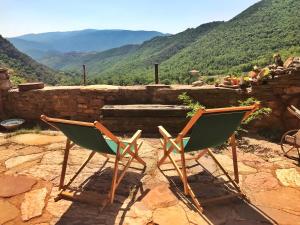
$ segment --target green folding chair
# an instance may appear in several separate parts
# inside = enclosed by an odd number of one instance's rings
[[[183,183],[185,195],[190,195],[198,210],[202,212],[204,210],[187,181],[186,160],[196,160],[208,153],[217,165],[229,180],[236,192],[230,195],[212,198],[202,202],[202,203],[212,202],[236,196],[245,197],[238,184],[239,180],[235,138],[235,132],[243,120],[247,118],[250,114],[258,108],[260,104],[256,104],[251,106],[241,107],[218,108],[214,109],[200,109],[190,120],[177,137],[173,139],[171,135],[161,126],[158,127],[162,136],[161,143],[162,144],[164,153],[162,157],[158,162],[159,167],[166,162],[164,161],[168,158],[175,168],[180,178]],[[235,179],[231,178],[221,164],[215,157],[211,151],[210,148],[218,146],[226,142],[229,138],[232,149],[233,163]],[[189,158],[185,158],[185,153],[202,150],[195,157]],[[181,159],[176,161],[171,155],[172,151],[181,154]],[[181,161],[181,170],[176,163],[177,161]]]
[[[132,161],[135,160],[144,166],[146,166],[145,162],[138,156],[138,152],[142,144],[142,141],[138,142],[142,131],[138,130],[129,141],[121,141],[99,122],[90,123],[77,121],[52,118],[42,115],[40,119],[58,130],[62,131],[67,138],[66,146],[64,155],[59,186],[60,192],[57,199],[64,197],[73,200],[82,200],[67,190],[74,180],[96,153],[100,153],[109,159],[108,155],[115,155],[113,176],[112,178],[111,189],[108,195],[109,203],[113,203],[116,190]],[[77,145],[92,151],[91,153],[75,174],[70,180],[67,185],[64,185],[65,176],[67,167],[67,163],[70,149],[75,145]],[[119,162],[126,156],[128,160],[124,167],[123,171],[118,175],[118,168]],[[88,202],[88,200],[84,200],[82,201]]]

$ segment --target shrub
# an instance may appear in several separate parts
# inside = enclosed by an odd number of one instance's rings
[[[182,94],[178,96],[178,99],[182,101],[184,105],[186,105],[189,109],[190,110],[187,114],[187,117],[192,117],[199,109],[203,109],[206,107],[202,105],[199,102],[192,100],[190,96],[189,97],[185,91],[183,94],[182,92]]]
[[[246,125],[250,123],[250,122],[258,119],[259,120],[267,116],[269,116],[272,111],[272,109],[271,108],[263,107],[250,114],[250,116],[246,119],[244,120],[242,124]],[[259,102],[258,100],[252,97],[243,101],[239,101],[239,106],[249,106]]]
[[[193,100],[192,99],[190,96],[188,96],[186,92],[185,92],[178,96],[178,99],[182,101],[184,105],[189,106],[187,107],[191,110],[187,113],[187,117],[192,117],[200,108],[204,109],[205,107],[198,102]],[[270,108],[264,107],[262,108],[261,108],[252,113],[251,114],[249,117],[242,122],[242,125],[246,125],[250,123],[252,121],[264,118],[264,117],[269,116],[272,111]],[[251,97],[243,101],[239,101],[239,106],[249,106],[260,102],[256,99]],[[239,130],[241,130],[240,127]]]

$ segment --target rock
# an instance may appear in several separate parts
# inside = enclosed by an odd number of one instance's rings
[[[193,81],[192,86],[203,86],[204,82],[200,80],[194,82]]]
[[[12,204],[7,201],[0,199],[0,224],[3,224],[11,220],[12,220],[18,216],[18,212],[19,212],[17,208]]]
[[[25,145],[37,145],[37,146],[50,144],[53,143],[62,142],[66,140],[66,139],[64,136],[60,135],[55,136],[42,134],[34,134],[30,133],[32,134],[22,134],[11,137],[9,140],[12,142]]]
[[[286,169],[295,167],[295,166],[292,162],[288,161],[284,158],[281,159],[283,160],[276,161],[275,160],[274,165],[280,169]]]
[[[16,154],[15,150],[11,149],[4,149],[0,151],[0,161],[3,161],[8,159],[11,158],[11,157],[16,155]]]
[[[151,209],[154,209],[164,207],[172,206],[178,203],[178,199],[176,197],[169,188],[170,187],[166,184],[160,184],[150,190],[142,200],[141,202],[147,207]]]
[[[293,187],[300,187],[300,175],[298,171],[294,168],[289,168],[291,169],[277,169],[276,171],[276,175],[277,177],[284,186]]]
[[[49,213],[55,217],[61,217],[67,212],[68,208],[72,205],[72,201],[60,201],[56,202],[54,201],[54,197],[51,197],[47,205],[46,209]],[[57,196],[56,194],[55,197]]]
[[[291,67],[289,66],[293,63],[294,57],[289,57],[284,63],[283,67],[286,68]]]
[[[277,190],[266,191],[264,192],[253,193],[254,197],[254,204],[264,211],[269,216],[280,224],[299,224],[300,208],[300,191],[293,188],[285,188],[283,187]]]
[[[43,212],[43,210],[45,206],[45,201],[47,193],[47,189],[46,188],[43,188],[35,190],[29,192],[25,194],[24,200],[21,205],[21,216],[23,221],[27,221],[34,217],[40,216]]]
[[[279,187],[279,184],[276,178],[275,179],[271,173],[263,172],[259,172],[259,173],[247,175],[243,183],[243,186],[247,189],[251,191],[263,191],[275,189]]]
[[[217,159],[220,163],[227,171],[232,172],[233,172],[233,162],[231,158],[226,155],[218,154],[214,154]],[[244,174],[249,174],[257,172],[258,171],[254,168],[246,165],[240,162],[238,162],[238,165],[239,173]]]
[[[152,215],[152,211],[141,202],[136,202],[131,208],[126,215],[124,222],[124,224],[129,224],[127,225],[136,224],[146,224],[151,221]]]
[[[52,164],[52,165],[57,164],[59,164],[57,165],[62,164],[64,155],[62,151],[54,151],[52,152],[46,153],[43,157],[41,161],[41,164],[45,165],[48,164]]]
[[[0,176],[0,197],[10,197],[29,191],[36,182],[36,180],[29,178],[25,176],[15,176],[4,175]]]
[[[0,78],[0,90],[4,90],[5,91],[9,90],[12,86],[12,85],[9,79],[5,80],[3,79],[2,81]]]
[[[154,211],[153,216],[153,222],[160,225],[169,225],[173,224],[180,225],[188,225],[190,224],[188,220],[185,212],[181,206],[177,205],[175,206],[173,206],[165,208],[159,208]]]
[[[32,167],[21,172],[20,173],[20,174],[31,175],[31,176],[40,178],[45,180],[50,181],[54,179],[60,175],[61,170],[61,166],[59,165],[36,165]]]
[[[284,92],[289,95],[298,94],[300,93],[300,87],[296,86],[292,86],[291,84],[291,86],[284,89]]]
[[[9,159],[5,161],[5,164],[6,168],[10,169],[17,166],[30,161],[33,161],[42,157],[43,153],[39,153],[37,154],[33,154],[29,155],[19,156],[12,158]]]
[[[40,153],[45,151],[44,149],[38,146],[28,146],[21,149],[18,149],[17,152],[19,155],[27,155]]]
[[[206,220],[205,220],[203,216],[199,215],[200,214],[195,211],[188,210],[187,212],[186,210],[186,214],[191,225],[197,224],[198,225],[207,225],[205,224],[209,225],[210,223]]]
[[[54,143],[47,145],[46,148],[48,151],[58,150],[62,150],[65,149],[65,143]]]

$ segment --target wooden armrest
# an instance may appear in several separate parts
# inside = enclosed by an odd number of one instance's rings
[[[169,140],[174,148],[176,148],[177,151],[181,152],[181,148],[176,144],[178,143],[174,143],[176,142],[172,139]]]
[[[142,131],[143,130],[140,130],[136,131],[136,132],[131,138],[128,142],[131,143],[135,142],[140,138]]]
[[[169,139],[173,137],[167,132],[163,126],[158,126],[159,131],[161,135],[165,138]]]
[[[120,142],[118,138],[113,134],[104,126],[99,122],[97,121],[95,121],[94,124],[95,127],[101,132],[112,140],[118,144],[122,145],[121,146],[121,147],[125,147],[124,143]]]

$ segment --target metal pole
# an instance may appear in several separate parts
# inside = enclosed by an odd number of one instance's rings
[[[86,67],[87,66],[83,65],[83,83],[85,87],[86,85]]]
[[[158,63],[153,64],[155,65],[155,84],[158,84],[159,82],[158,69]]]

